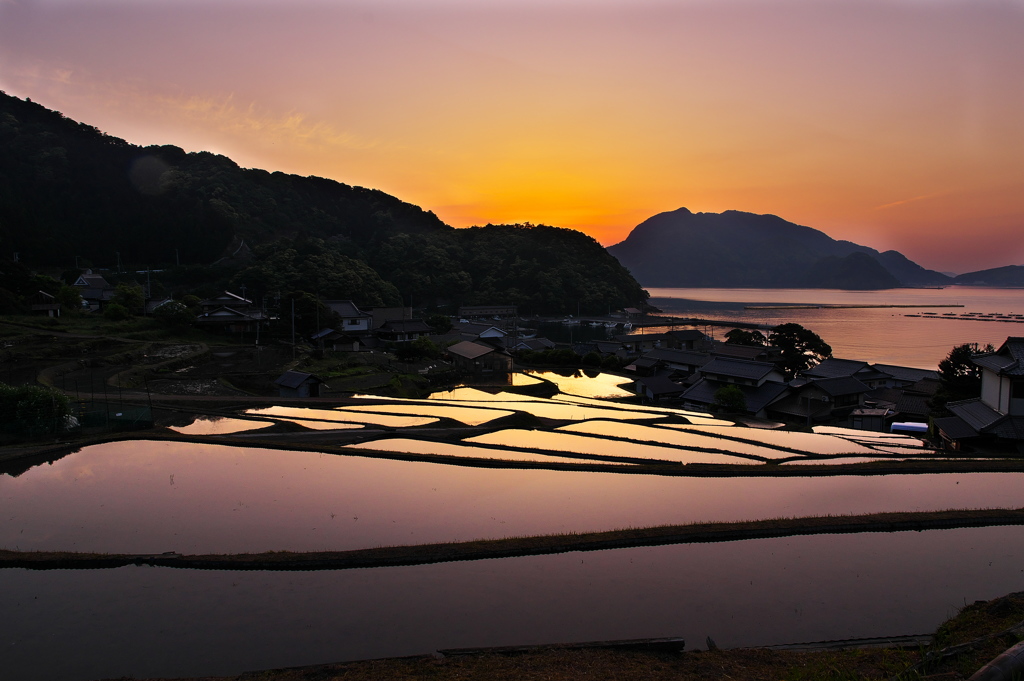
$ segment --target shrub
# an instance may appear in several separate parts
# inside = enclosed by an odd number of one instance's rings
[[[115,322],[119,321],[123,321],[131,318],[131,314],[125,306],[118,303],[110,303],[105,309],[103,315],[106,320]]]

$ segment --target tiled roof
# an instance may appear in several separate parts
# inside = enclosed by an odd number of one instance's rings
[[[917,393],[931,396],[935,394],[941,386],[941,383],[938,379],[926,378],[918,381],[904,388],[905,391]]]
[[[712,360],[711,356],[705,353],[691,351],[664,349],[652,349],[643,355],[642,357],[663,361],[696,366],[703,366]]]
[[[767,382],[759,387],[736,385],[744,394],[747,410],[753,414],[759,411],[782,395],[789,388],[784,384]],[[702,379],[689,388],[682,396],[684,400],[696,403],[709,405],[713,403],[715,393],[724,384]]]
[[[747,379],[760,380],[775,370],[775,366],[770,363],[728,358],[716,357],[698,370],[704,375],[721,375]]]
[[[973,363],[981,367],[1000,373],[1009,368],[1013,367],[1017,364],[1016,360],[1009,357],[993,354],[973,357]]]
[[[855,360],[849,360],[829,357],[825,359],[817,365],[809,369],[802,372],[804,376],[824,378],[832,378],[844,376],[852,376],[857,372],[869,366],[867,362]]]
[[[637,379],[636,383],[647,387],[650,392],[655,395],[677,394],[682,393],[686,387],[670,380],[666,377],[656,376],[644,378]]]
[[[275,384],[288,388],[295,389],[308,380],[312,379],[316,381],[320,381],[314,375],[307,373],[295,371],[287,371],[274,381]]]
[[[933,420],[933,425],[947,437],[952,440],[960,440],[979,436],[978,432],[963,420],[956,416],[937,418]]]
[[[677,340],[682,341],[698,341],[707,339],[706,335],[698,330],[694,329],[682,329],[680,330],[674,330],[667,332],[668,335]]]
[[[1008,337],[995,353],[973,358],[974,364],[1006,375],[1020,376],[1024,375],[1024,337]]]
[[[919,416],[927,416],[931,410],[929,403],[930,397],[926,395],[911,393],[903,393],[896,402],[896,410],[902,414],[907,414]]]
[[[1008,439],[1024,440],[1024,417],[1005,417],[1002,421],[987,428],[984,433]]]
[[[731,358],[751,360],[769,355],[769,349],[762,346],[748,346],[725,343],[716,343],[709,351],[712,355]]]
[[[495,351],[494,348],[469,341],[463,341],[447,348],[448,352],[457,356],[472,360]]]
[[[988,406],[978,398],[973,399],[947,403],[946,407],[956,416],[963,420],[976,430],[980,432],[997,422],[1003,415]]]
[[[363,312],[350,300],[327,300],[323,302],[327,307],[344,319],[347,318],[368,318],[372,316],[369,313]]]
[[[895,365],[879,364],[873,364],[871,368],[888,375],[900,381],[915,382],[925,379],[939,380],[938,371],[920,369]]]
[[[388,320],[380,327],[380,331],[389,332],[411,333],[413,332],[422,333],[431,332],[432,328],[420,319],[404,319],[402,320]]]
[[[847,376],[818,379],[812,381],[811,385],[815,386],[831,396],[837,396],[866,393],[871,389],[859,380],[855,378]]]

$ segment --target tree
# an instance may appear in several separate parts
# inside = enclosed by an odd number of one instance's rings
[[[785,323],[772,328],[768,337],[769,344],[781,350],[781,359],[779,363],[786,375],[787,381],[799,372],[807,369],[831,355],[832,351],[831,347],[814,332],[796,323]]]
[[[714,394],[713,405],[726,412],[743,412],[747,411],[746,400],[743,392],[737,385],[727,385],[718,389]]]
[[[176,328],[181,328],[189,326],[195,319],[195,315],[184,303],[176,301],[171,301],[163,304],[153,310],[153,318],[162,324],[169,327]]]
[[[0,411],[3,429],[33,432],[51,432],[65,425],[66,418],[71,412],[70,399],[59,390],[37,386],[12,386],[0,383]]]
[[[766,345],[767,339],[761,331],[757,330],[746,330],[737,328],[730,331],[725,334],[726,342],[728,344],[751,346],[762,346]]]
[[[939,362],[938,369],[941,384],[940,393],[936,397],[934,407],[944,407],[945,402],[971,398],[979,396],[981,391],[981,369],[973,361],[974,357],[987,352],[991,352],[995,349],[990,345],[980,350],[977,344],[962,344],[951,349],[946,358]]]
[[[397,344],[394,352],[399,360],[408,362],[417,359],[438,359],[441,355],[441,350],[435,343],[425,336],[422,336],[412,341]]]
[[[121,283],[116,287],[112,302],[123,306],[130,314],[143,309],[145,300],[144,293],[141,286]]]
[[[451,320],[447,315],[439,314],[431,314],[425,319],[425,323],[429,325],[435,334],[441,335],[445,334],[452,329],[452,324]]]
[[[114,302],[107,305],[103,313],[104,318],[109,321],[123,321],[131,318],[131,314],[128,309],[124,305]]]
[[[56,297],[63,310],[68,311],[80,311],[82,308],[82,298],[78,289],[73,286],[63,285],[58,292]]]

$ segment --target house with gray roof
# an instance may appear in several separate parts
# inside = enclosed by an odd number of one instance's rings
[[[511,371],[512,359],[510,355],[492,346],[470,341],[462,341],[446,348],[445,352],[454,366],[459,370],[475,374],[488,373],[507,373]]]
[[[682,399],[685,405],[691,408],[707,410],[715,404],[715,393],[726,385],[737,386],[744,394],[747,413],[762,418],[767,416],[767,407],[789,391],[789,386],[785,383],[783,374],[773,363],[721,357],[715,357],[695,371],[696,382],[682,394]]]
[[[673,375],[680,374],[687,376],[693,375],[699,368],[707,364],[712,360],[711,356],[705,353],[681,350],[663,349],[655,349],[646,353],[625,369],[643,374]]]
[[[352,300],[323,300],[324,305],[338,316],[341,322],[337,331],[343,335],[362,334],[370,332],[373,318],[371,314],[360,310]]]
[[[1024,337],[1009,337],[995,352],[975,357],[972,362],[981,369],[981,396],[977,398],[947,403],[946,407],[954,416],[943,419],[937,419],[935,424],[941,436],[951,447],[958,448],[961,442],[978,438],[985,438],[996,444],[1014,444],[1018,446],[1024,439]]]
[[[101,275],[93,273],[92,269],[87,269],[71,284],[78,289],[83,301],[89,304],[90,309],[98,309],[105,303],[111,300],[115,293],[115,288]]]
[[[291,370],[287,371],[273,382],[279,387],[279,396],[297,398],[320,397],[320,387],[323,382],[320,378],[313,374]]]
[[[399,319],[397,320],[388,320],[376,330],[377,336],[382,340],[393,342],[406,342],[415,340],[420,337],[428,335],[432,333],[432,328],[420,319]]]
[[[790,391],[775,402],[771,404],[768,410],[769,416],[784,421],[810,425],[846,421],[851,412],[864,404],[865,395],[870,391],[869,387],[852,376],[838,376],[838,377],[804,380],[795,380],[790,383]]]
[[[675,382],[664,376],[650,376],[652,377],[638,378],[635,382],[635,391],[638,397],[653,401],[672,399],[680,397],[687,388],[685,386]]]

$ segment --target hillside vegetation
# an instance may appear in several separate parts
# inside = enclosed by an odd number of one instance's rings
[[[165,275],[168,282],[248,284],[255,294],[273,290],[299,289],[370,305],[409,303],[517,303],[526,312],[566,313],[580,310],[596,312],[641,302],[647,293],[593,238],[572,230],[526,224],[492,225],[456,231],[430,212],[377,190],[351,186],[328,179],[242,168],[226,157],[206,152],[187,153],[174,145],[139,147],[32,102],[0,93],[0,248],[8,259],[15,251],[28,266],[69,269],[76,265],[128,269],[200,267],[200,271]]]

